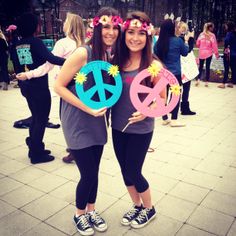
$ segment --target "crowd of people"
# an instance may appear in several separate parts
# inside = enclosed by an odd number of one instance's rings
[[[163,125],[169,125],[173,127],[181,127],[186,126],[178,120],[179,109],[182,115],[197,115],[190,109],[189,98],[191,80],[182,83],[181,57],[186,57],[193,50],[194,42],[194,33],[185,22],[166,19],[161,23],[158,35],[153,34],[154,30],[150,19],[144,12],[136,11],[128,13],[126,18],[122,20],[117,10],[109,7],[105,7],[100,9],[92,21],[88,22],[86,32],[82,18],[76,14],[68,13],[63,28],[65,37],[57,41],[52,52],[48,50],[41,40],[34,36],[38,26],[38,18],[33,13],[26,13],[19,17],[16,25],[18,34],[17,38],[11,46],[11,57],[22,94],[25,98],[32,115],[32,119],[29,129],[29,135],[25,140],[28,147],[28,156],[32,164],[49,162],[54,160],[50,150],[46,149],[43,139],[49,116],[51,104],[51,97],[48,82],[48,72],[53,69],[55,78],[54,85],[55,92],[60,96],[60,103],[59,114],[69,155],[62,159],[65,163],[75,162],[80,173],[80,178],[76,190],[76,207],[73,219],[77,229],[81,235],[93,235],[96,230],[102,232],[107,230],[108,226],[105,220],[96,208],[96,202],[99,178],[99,167],[103,152],[104,146],[107,142],[107,125],[111,122],[114,153],[118,161],[124,182],[133,205],[121,218],[121,224],[137,229],[143,227],[155,218],[156,212],[152,199],[150,187],[148,181],[142,174],[142,169],[149,146],[151,142],[154,129],[154,118],[146,116],[136,109],[130,100],[130,88],[133,80],[138,73],[152,65],[160,69],[165,68],[175,76],[179,84],[182,94],[172,112],[163,116]],[[111,108],[105,107],[95,109],[88,106],[79,98],[76,92],[76,86],[75,75],[90,62],[98,60],[108,62],[119,67],[123,86],[120,98]],[[204,25],[204,30],[197,38],[196,45],[199,49],[199,74],[195,83],[199,87],[205,61],[206,61],[206,78],[205,84],[207,88],[210,75],[210,66],[213,54],[218,58],[219,54],[213,23],[209,22]],[[227,87],[232,87],[236,82],[236,33],[234,24],[230,22],[227,26],[227,33],[224,44],[224,57],[225,73],[223,83],[218,87],[223,89],[228,81],[228,73],[230,67],[232,72],[232,79]],[[0,32],[0,63],[3,82],[3,90],[7,90],[9,79],[7,67],[9,45],[2,31]],[[152,89],[161,80],[158,74],[145,78],[142,84]],[[95,73],[89,73],[84,84],[84,90],[91,90],[96,84]],[[169,85],[160,92],[160,96],[167,105],[171,98]],[[111,74],[102,74],[104,83],[114,84]],[[154,108],[158,105],[154,99],[149,106]],[[99,100],[99,93],[95,93],[93,98],[97,101]],[[142,94],[140,98],[144,101],[146,95]]]

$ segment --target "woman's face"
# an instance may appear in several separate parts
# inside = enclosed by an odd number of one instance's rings
[[[142,51],[146,44],[147,40],[147,35],[145,30],[143,30],[139,27],[137,27],[129,26],[125,33],[125,41],[126,45],[132,53],[133,52],[137,52]]]
[[[102,26],[102,40],[105,46],[108,47],[112,46],[116,41],[118,37],[119,33],[119,26],[116,26],[111,23],[108,23]]]

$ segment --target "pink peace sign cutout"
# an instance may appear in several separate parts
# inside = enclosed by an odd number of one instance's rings
[[[140,112],[145,115],[149,117],[159,117],[167,114],[173,110],[177,104],[179,100],[180,94],[180,87],[178,82],[175,76],[169,71],[164,68],[159,69],[156,64],[152,64],[148,69],[143,70],[135,76],[130,88],[130,95],[131,101],[134,107]],[[157,76],[160,78],[153,88],[147,87],[141,83],[145,78],[151,76]],[[160,93],[166,88],[168,84],[170,85],[171,99],[167,105],[164,100],[160,97]],[[143,101],[140,100],[139,94],[148,94]],[[155,101],[157,106],[154,108],[149,108],[150,104]],[[154,71],[151,69],[154,68]]]

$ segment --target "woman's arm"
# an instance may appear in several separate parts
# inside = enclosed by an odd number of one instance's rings
[[[102,108],[97,110],[94,110],[85,105],[82,101],[67,88],[67,86],[72,79],[73,79],[75,75],[81,68],[81,67],[85,65],[87,61],[87,52],[85,48],[81,47],[80,47],[68,58],[62,67],[59,74],[57,79],[55,82],[54,88],[55,92],[67,102],[76,107],[91,115],[95,116],[95,117],[104,115],[107,109],[106,108]]]

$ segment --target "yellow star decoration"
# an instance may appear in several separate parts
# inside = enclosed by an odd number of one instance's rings
[[[171,88],[170,89],[171,93],[172,93],[177,96],[180,95],[180,86],[178,85],[173,85],[169,87]]]
[[[74,79],[75,79],[76,83],[81,84],[82,85],[87,79],[86,74],[80,72],[78,73],[77,73]]]
[[[119,67],[117,65],[114,65],[110,66],[108,70],[108,74],[114,77],[119,73]]]
[[[152,77],[156,77],[160,71],[161,70],[158,66],[157,64],[153,63],[147,68],[149,69],[147,69],[151,76]]]

